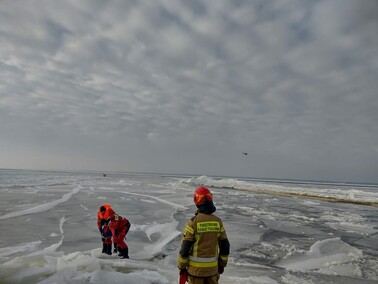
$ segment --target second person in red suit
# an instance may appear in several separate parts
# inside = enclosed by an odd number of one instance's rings
[[[125,237],[129,230],[131,225],[128,219],[117,214],[111,214],[109,220],[110,218],[110,222],[108,224],[110,230],[111,230],[113,238],[113,242],[117,249],[121,258],[129,258],[128,246],[125,242]]]

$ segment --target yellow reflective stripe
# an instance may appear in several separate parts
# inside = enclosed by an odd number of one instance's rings
[[[182,258],[179,254],[178,259],[178,267],[181,269],[183,269],[187,267],[188,265],[188,258]]]
[[[187,262],[189,258],[187,257],[182,257],[180,254],[178,257],[179,261],[183,262]]]
[[[225,231],[224,227],[221,227],[221,232],[225,232]]]
[[[228,261],[228,256],[220,256],[220,258],[224,261]]]
[[[187,233],[194,234],[194,232],[193,228],[192,228],[188,225],[187,225],[184,230],[184,235]]]
[[[178,262],[185,264],[189,263],[188,262],[188,258],[184,258],[179,255],[178,258]]]
[[[215,221],[208,221],[206,222],[198,222],[197,225],[197,232],[200,233],[213,232],[217,232],[221,231],[220,224],[219,222]]]
[[[119,220],[119,215],[115,214],[114,218],[116,222],[117,221]]]
[[[189,260],[189,266],[198,267],[211,267],[218,266],[218,261],[208,262],[198,262],[191,260]]]

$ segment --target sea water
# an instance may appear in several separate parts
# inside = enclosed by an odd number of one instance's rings
[[[152,174],[116,173],[62,172],[10,170],[0,170],[0,283],[177,283],[178,272],[176,266],[180,242],[180,233],[195,211],[192,195],[195,188],[200,185],[208,186],[213,193],[217,210],[215,214],[222,218],[231,244],[231,252],[228,265],[219,283],[378,283],[378,218],[377,213],[378,187],[374,185],[265,180],[225,177],[198,177]],[[130,259],[120,259],[115,255],[109,256],[101,254],[101,238],[96,223],[98,206],[109,202],[117,213],[129,219],[132,225],[126,240],[129,247]]]

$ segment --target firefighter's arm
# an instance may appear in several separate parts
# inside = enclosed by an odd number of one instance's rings
[[[228,260],[228,256],[230,253],[230,244],[225,230],[222,223],[221,230],[221,234],[219,238],[219,257],[218,262],[219,266],[226,267],[227,265]]]
[[[181,271],[181,269],[186,269],[188,265],[189,257],[190,252],[192,247],[194,243],[194,241],[187,240],[183,240],[179,254],[178,261],[178,267]]]
[[[181,247],[178,258],[178,268],[181,270],[186,269],[188,265],[189,261],[189,255],[191,250],[194,243],[194,230],[192,227],[192,223],[193,222],[189,221],[186,226],[183,232],[182,238],[182,242]]]
[[[219,257],[218,262],[220,266],[226,267],[227,266],[229,251],[230,253],[230,244],[228,240],[229,239],[221,239],[219,242]]]

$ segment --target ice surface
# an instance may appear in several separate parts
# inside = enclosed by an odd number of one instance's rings
[[[53,201],[48,203],[42,204],[39,205],[25,210],[19,211],[14,212],[0,216],[0,220],[12,218],[20,216],[29,214],[33,214],[42,212],[47,211],[53,208],[59,204],[65,202],[67,202],[73,195],[78,193],[82,188],[82,186],[78,186],[72,190],[73,191],[65,194],[64,194],[62,198]]]
[[[368,206],[332,203],[321,200],[311,200],[275,195],[276,191],[308,193],[354,199],[378,200],[377,188],[366,186],[327,184],[280,183],[275,181],[261,181],[204,177],[193,178],[111,173],[105,178],[99,173],[57,173],[6,171],[0,171],[0,202],[2,215],[0,221],[2,227],[0,245],[0,283],[177,283],[178,272],[176,266],[178,252],[180,244],[180,233],[195,211],[192,198],[193,189],[201,183],[211,187],[217,209],[216,213],[224,222],[231,245],[229,264],[220,280],[220,284],[277,283],[376,283],[378,279],[378,233],[376,208]],[[130,220],[131,228],[126,240],[129,247],[131,259],[120,259],[115,255],[109,256],[101,253],[101,242],[96,223],[97,209],[104,202],[111,203],[116,212]],[[256,187],[267,192],[250,191]]]
[[[4,247],[0,248],[0,257],[9,256],[13,254],[19,253],[32,251],[36,249],[42,242],[43,241],[33,241],[35,242],[22,243],[16,246],[14,246]]]
[[[291,270],[307,271],[310,270],[318,270],[322,269],[322,273],[333,273],[335,267],[339,267],[349,263],[357,263],[363,256],[362,251],[343,242],[338,238],[333,238],[315,242],[307,253],[298,252],[290,253],[280,261],[276,263],[276,265]],[[357,269],[350,270],[350,268],[356,268],[352,265],[346,265],[345,268],[338,271],[338,275],[357,276],[361,276],[361,271]]]

